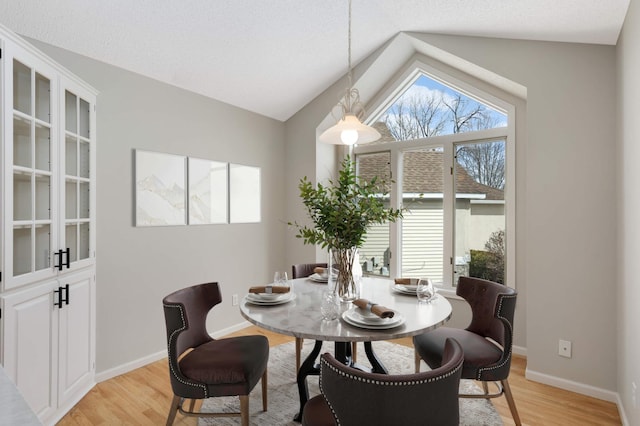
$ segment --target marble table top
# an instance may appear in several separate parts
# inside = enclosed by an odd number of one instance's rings
[[[249,303],[243,297],[240,307],[241,315],[250,322],[260,327],[283,334],[301,338],[337,342],[386,340],[417,335],[438,327],[450,319],[452,308],[447,299],[440,295],[429,304],[419,304],[415,295],[400,294],[393,290],[393,280],[381,278],[373,278],[365,277],[361,285],[361,297],[394,310],[404,317],[405,321],[402,325],[389,329],[365,329],[348,324],[342,317],[332,321],[323,320],[320,310],[322,295],[329,290],[328,285],[312,281],[307,278],[296,279],[289,281],[295,298],[288,303],[270,306],[260,306]],[[352,302],[340,304],[341,313],[352,307]]]

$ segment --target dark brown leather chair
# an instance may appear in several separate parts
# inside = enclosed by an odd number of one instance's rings
[[[300,278],[307,277],[313,274],[316,267],[327,268],[327,263],[310,263],[306,264],[298,264],[292,265],[292,278]]]
[[[317,267],[327,268],[327,263],[310,263],[306,264],[296,264],[292,265],[292,279],[308,277],[314,273],[314,269]],[[303,339],[296,337],[295,340],[296,366],[296,373],[299,369],[301,364],[301,352],[303,343]]]
[[[205,417],[240,416],[242,426],[249,426],[249,394],[261,378],[263,410],[267,411],[267,367],[269,352],[268,339],[264,336],[245,336],[220,339],[212,339],[206,328],[206,318],[211,309],[222,301],[218,282],[197,285],[179,290],[165,297],[163,302],[167,333],[170,380],[174,395],[167,420],[167,425],[173,424],[177,411],[186,416]],[[240,413],[205,413],[193,411],[194,400],[214,397],[239,395],[240,403]],[[183,409],[184,399],[192,399],[188,412]]]
[[[457,295],[465,299],[471,307],[472,317],[470,325],[465,329],[441,327],[413,338],[416,356],[416,372],[421,358],[430,366],[440,365],[442,358],[446,339],[454,337],[461,345],[464,352],[464,362],[462,370],[462,379],[473,379],[483,382],[484,394],[472,395],[461,394],[460,397],[473,398],[494,398],[505,394],[515,425],[521,424],[509,385],[508,378],[512,356],[513,326],[517,294],[516,290],[501,284],[481,279],[468,277],[460,277],[456,292]],[[487,382],[495,382],[499,392],[489,394]]]
[[[401,375],[389,375],[363,372],[344,365],[327,353],[321,356],[320,386],[322,393],[308,401],[304,408],[302,420],[302,426],[358,426],[362,425],[375,426],[391,425],[416,426],[432,425],[443,426],[459,424],[459,407],[458,392],[463,359],[462,347],[453,339],[448,339],[445,345],[443,356],[443,364],[438,368],[425,372]]]

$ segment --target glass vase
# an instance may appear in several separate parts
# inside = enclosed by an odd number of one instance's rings
[[[360,287],[362,276],[362,269],[359,260],[359,252],[357,247],[344,249],[330,249],[328,262],[329,278],[329,283],[334,286],[334,291],[341,302],[352,301],[360,297]]]

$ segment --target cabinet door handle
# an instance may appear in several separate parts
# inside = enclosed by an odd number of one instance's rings
[[[61,287],[61,291],[63,288],[65,292],[65,298],[61,300],[61,305],[63,301],[67,305],[69,305],[70,297],[69,288],[69,284],[66,284],[64,288]]]
[[[66,256],[66,261],[65,265],[67,268],[68,270],[70,267],[70,248],[66,248],[66,252],[65,250]]]
[[[57,294],[57,303],[54,299],[54,306],[59,307],[57,308],[62,309],[63,305],[63,303],[68,306],[70,298],[69,294],[69,284],[67,284],[63,287],[58,287],[58,290],[54,290],[54,294]],[[64,295],[63,297],[63,293],[64,291]]]
[[[54,306],[57,306],[60,310],[62,307],[63,300],[62,297],[62,287],[58,287],[58,289],[54,291]],[[57,294],[57,303],[55,300],[55,294]]]
[[[63,267],[63,261],[62,263],[63,257],[63,249],[62,251],[61,249],[54,253],[54,257],[56,257],[58,258],[58,262],[56,265],[54,262],[54,268],[56,268],[60,271],[62,271]]]

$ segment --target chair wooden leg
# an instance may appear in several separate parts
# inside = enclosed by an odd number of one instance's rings
[[[179,405],[180,405],[181,399],[180,397],[174,395],[173,399],[171,403],[170,409],[167,420],[166,425],[169,426],[173,425],[173,423],[177,413]]]
[[[521,422],[518,414],[511,390],[507,379],[501,381],[504,392],[506,398],[514,421],[517,426],[521,426]]]
[[[301,338],[296,337],[295,340],[296,361],[296,375],[300,368],[301,360],[301,352],[303,343],[303,339]]]
[[[249,426],[249,395],[240,395],[239,397],[240,403],[241,421],[241,425],[244,426]]]
[[[352,360],[354,363],[357,362],[357,342],[352,342]]]
[[[482,383],[483,390],[485,395],[489,393],[488,387],[488,383],[485,381],[480,382]]]
[[[414,357],[415,369],[415,373],[421,372],[420,371],[420,366],[421,358],[416,350],[414,348]]]
[[[267,411],[268,403],[267,382],[268,384],[267,375],[267,370],[266,368],[261,379],[262,385],[262,395],[263,411]]]

